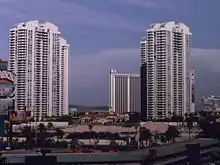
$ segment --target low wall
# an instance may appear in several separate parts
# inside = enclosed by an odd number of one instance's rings
[[[200,148],[201,162],[207,162],[211,161],[210,157],[213,151],[217,151],[219,146],[219,141],[214,139],[195,139],[197,140],[188,141],[172,144],[165,145],[157,147],[151,148],[155,150],[156,154],[155,158],[153,159],[155,165],[172,165],[185,164],[188,160],[189,152],[187,152],[186,145],[189,144],[200,144]],[[56,156],[58,164],[109,164],[132,163],[139,163],[146,164],[147,158],[149,157],[150,153],[148,149],[140,150],[126,152],[114,153],[92,153],[85,154],[79,153],[75,154],[65,153],[51,153],[50,155]],[[17,156],[13,154],[14,155],[10,155],[4,154],[3,155],[7,160],[7,164],[25,164],[25,156],[31,155],[27,153],[27,154]],[[35,155],[37,156],[39,154],[32,154],[32,156]]]

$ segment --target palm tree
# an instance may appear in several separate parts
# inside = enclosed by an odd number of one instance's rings
[[[191,113],[186,119],[187,125],[188,130],[189,140],[191,139],[191,130],[193,127],[193,117]]]
[[[135,140],[137,143],[138,139],[137,141],[138,136],[138,132],[139,126],[138,124],[136,125],[135,126]]]
[[[30,126],[25,126],[23,130],[24,134],[25,132],[26,140],[26,144],[27,148],[32,148],[33,144],[33,133]]]
[[[95,149],[96,149],[98,144],[99,144],[99,138],[97,138],[94,144]]]
[[[50,122],[47,124],[47,128],[49,132],[49,136],[50,138],[50,134],[54,127],[53,123]]]
[[[91,121],[88,126],[89,132],[90,133],[89,137],[90,135],[89,140],[89,144],[91,141],[91,134],[93,127],[93,125]]]
[[[10,131],[10,123],[8,122],[6,123],[5,124],[5,131],[7,138],[7,143],[9,141]]]
[[[64,131],[62,129],[58,128],[56,128],[57,141],[60,139],[62,139],[64,135]]]
[[[167,139],[166,139],[165,135],[161,135],[163,136],[160,136],[160,142],[163,144],[167,143]]]
[[[188,118],[188,113],[185,113],[184,115],[185,119]]]
[[[39,134],[40,145],[43,147],[45,143],[46,134],[47,130],[45,125],[42,123],[41,122],[38,126]]]
[[[137,134],[139,126],[138,123],[136,126],[135,124],[135,128],[136,134]]]
[[[216,121],[216,119],[217,119],[215,115],[205,112],[200,112],[202,117],[201,118],[198,122],[198,124],[200,128],[202,131],[203,136],[207,137],[218,138],[219,140],[220,134],[220,126],[219,122]]]
[[[169,126],[166,132],[165,131],[165,136],[167,141],[172,141],[170,142],[175,143],[175,138],[178,137],[179,137],[180,133],[176,127],[174,126]]]
[[[143,141],[147,142],[146,143],[147,146],[149,140],[151,139],[152,135],[152,134],[149,129],[147,129],[144,127],[140,127],[139,132],[140,130],[140,134],[139,141],[140,141],[142,146],[143,146]]]
[[[68,127],[69,126],[73,125],[73,121],[70,119],[68,123]]]
[[[154,136],[155,143],[157,144],[159,137],[158,131],[157,130]]]

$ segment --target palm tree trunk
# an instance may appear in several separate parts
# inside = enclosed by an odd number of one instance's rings
[[[191,138],[191,130],[190,128],[188,132],[189,134],[189,141]]]
[[[144,144],[142,139],[140,142],[140,147],[143,148],[144,148]]]
[[[7,131],[6,133],[7,137],[6,135],[7,141],[8,144],[9,140],[9,132]]]
[[[89,145],[91,142],[91,130],[89,133]]]

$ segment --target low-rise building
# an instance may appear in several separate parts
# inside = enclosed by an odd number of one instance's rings
[[[3,59],[0,59],[0,70],[2,71],[4,71],[8,70],[8,61]]]
[[[115,113],[101,113],[103,112],[97,113],[90,112],[86,113],[83,117],[82,115],[81,120],[82,123],[91,121],[95,124],[102,124],[113,123],[118,120],[119,120],[119,116]]]
[[[202,110],[205,111],[213,111],[217,112],[218,110],[220,113],[220,96],[211,96],[207,97],[203,97],[202,100]]]

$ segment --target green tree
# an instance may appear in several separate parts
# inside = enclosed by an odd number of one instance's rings
[[[73,125],[73,121],[71,120],[69,120],[68,125],[71,126]]]
[[[56,128],[56,131],[57,141],[63,138],[64,134],[64,131],[62,129],[58,128]]]
[[[216,121],[217,117],[216,115],[208,112],[202,111],[201,111],[199,115],[200,115],[200,117],[198,121],[198,124],[200,128],[202,131],[202,137],[216,138],[220,138],[220,123]]]
[[[165,133],[165,134],[167,141],[172,141],[170,142],[175,143],[175,138],[176,138],[180,136],[180,132],[178,130],[175,126],[169,126],[166,132]]]
[[[191,138],[191,131],[193,127],[193,116],[191,113],[186,119],[187,126],[188,130],[188,135],[190,141]]]
[[[167,140],[165,135],[162,135],[160,138],[160,142],[164,144],[165,142],[166,144]]]
[[[10,129],[11,131],[10,127],[10,124],[11,123],[7,122],[5,124],[5,131],[7,139],[7,142],[9,142],[10,132],[11,134]]]
[[[39,134],[39,138],[40,146],[43,147],[44,147],[45,143],[46,136],[47,130],[46,126],[42,123],[41,122],[38,126]]]
[[[52,130],[53,130],[54,126],[52,122],[50,122],[47,124],[47,128],[49,132],[49,138]]]
[[[138,134],[138,130],[139,126],[137,123],[135,126],[135,136],[136,138]]]
[[[91,134],[93,127],[93,125],[91,121],[88,126],[90,136],[89,134],[89,144],[91,141]]]
[[[24,135],[25,133],[26,139],[26,147],[28,148],[32,148],[33,146],[33,133],[30,126],[25,126],[23,130]]]
[[[135,128],[136,134],[138,131],[139,125],[137,124],[136,123]]]
[[[147,142],[146,143],[147,146],[149,140],[151,139],[152,135],[152,134],[149,129],[147,129],[144,127],[140,127],[139,132],[140,130],[140,135],[139,140],[141,143],[143,147],[143,141]]]
[[[159,137],[160,137],[157,131],[156,132],[154,136],[155,143],[157,144]]]

